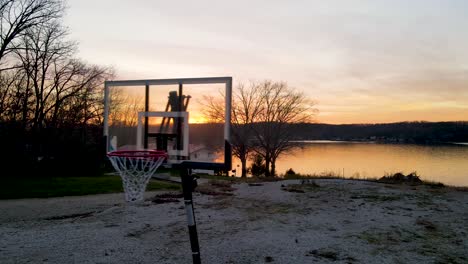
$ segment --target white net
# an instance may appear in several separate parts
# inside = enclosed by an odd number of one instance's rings
[[[136,202],[143,201],[146,187],[149,181],[152,176],[163,162],[165,158],[163,157],[154,158],[142,157],[113,156],[112,156],[108,156],[114,168],[119,174],[122,180],[125,194],[125,198],[127,202]]]

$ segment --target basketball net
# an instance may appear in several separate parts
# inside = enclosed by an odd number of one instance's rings
[[[159,167],[168,156],[164,153],[153,151],[116,151],[108,153],[108,156],[114,168],[119,174],[122,180],[125,194],[125,198],[127,202],[139,202],[144,200],[144,192],[149,181]]]

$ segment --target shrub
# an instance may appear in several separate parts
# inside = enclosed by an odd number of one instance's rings
[[[250,171],[253,176],[260,176],[265,174],[266,168],[265,166],[263,157],[259,155],[257,155],[254,157],[254,161],[252,164],[250,168]]]
[[[378,180],[379,182],[390,183],[405,183],[418,184],[422,184],[423,182],[420,178],[420,176],[415,172],[413,172],[405,176],[403,173],[399,172],[397,173],[383,176],[383,177]]]

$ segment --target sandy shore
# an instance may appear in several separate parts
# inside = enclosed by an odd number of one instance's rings
[[[449,188],[414,187],[345,180],[315,180],[314,184],[291,180],[263,183],[257,187],[245,183],[232,185],[202,186],[199,190],[216,190],[218,195],[196,193],[194,197],[203,263],[380,263],[468,263],[468,192]],[[191,263],[191,255],[186,224],[186,219],[182,201],[156,204],[149,199],[162,192],[145,194],[149,201],[137,206],[128,206],[123,201],[123,194],[116,194],[44,199],[0,200],[0,263]]]

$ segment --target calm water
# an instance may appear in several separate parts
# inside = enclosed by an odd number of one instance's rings
[[[325,172],[331,172],[348,177],[380,177],[387,173],[402,172],[406,174],[415,171],[424,179],[442,182],[449,185],[468,186],[468,145],[415,145],[336,142],[312,141],[304,142],[303,149],[298,149],[289,154],[284,154],[277,162],[277,173],[284,174],[286,170],[290,168],[299,173],[319,174]],[[233,167],[238,166],[235,161]]]

